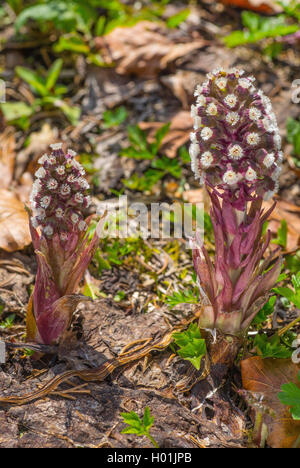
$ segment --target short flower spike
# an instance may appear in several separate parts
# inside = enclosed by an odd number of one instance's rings
[[[84,169],[75,159],[76,153],[71,150],[64,154],[61,143],[51,145],[52,151],[50,155],[44,155],[38,160],[41,166],[36,173],[30,200],[32,211],[30,222],[31,235],[37,258],[38,268],[34,290],[32,299],[29,304],[27,316],[27,339],[46,344],[59,343],[63,337],[71,322],[72,314],[83,297],[75,294],[77,287],[99,244],[101,230],[104,223],[104,217],[100,221],[91,241],[86,233],[92,217],[84,220],[84,212],[91,202],[87,192],[89,186],[84,177]]]
[[[281,150],[281,140],[275,116],[270,101],[261,90],[257,89],[254,84],[255,78],[251,76],[247,76],[242,70],[234,69],[227,71],[220,69],[207,75],[208,80],[202,85],[197,86],[195,93],[196,104],[192,106],[191,114],[194,120],[194,131],[191,135],[190,152],[193,172],[200,181],[215,189],[220,190],[233,200],[237,208],[244,209],[244,202],[253,200],[253,194],[267,199],[271,198],[278,188],[278,180],[281,169],[282,154]]]

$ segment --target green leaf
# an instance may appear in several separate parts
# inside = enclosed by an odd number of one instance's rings
[[[256,42],[269,37],[274,39],[278,36],[283,36],[294,33],[298,30],[298,24],[287,24],[285,15],[279,15],[275,17],[264,17],[248,11],[244,11],[242,14],[242,20],[245,27],[244,31],[234,31],[223,39],[225,44],[229,47],[235,47],[239,45]]]
[[[94,300],[96,300],[99,296],[104,297],[106,297],[106,295],[100,291],[98,287],[95,285],[89,282],[86,282],[83,289],[83,294],[88,297],[90,297]]]
[[[287,287],[275,287],[277,288],[273,288],[273,291],[288,299],[291,302],[297,307],[299,308],[300,306],[300,290],[298,290],[294,292],[291,288]]]
[[[271,58],[272,60],[277,58],[283,50],[284,48],[283,44],[277,42],[273,42],[269,44],[263,49],[263,54]]]
[[[257,334],[254,340],[254,345],[256,348],[258,354],[263,358],[290,358],[293,352],[292,348],[287,347],[283,342],[282,344],[279,335],[274,335],[269,339],[266,334]]]
[[[299,250],[293,254],[287,256],[286,258],[286,262],[288,269],[292,272],[290,273],[295,273],[300,271],[300,250]]]
[[[17,66],[16,69],[16,74],[31,86],[35,92],[41,96],[46,96],[48,93],[47,86],[46,88],[45,82],[37,73],[27,68],[19,66]]]
[[[18,32],[22,26],[26,24],[28,20],[47,21],[54,21],[57,17],[57,12],[52,7],[51,9],[51,5],[44,4],[40,4],[42,5],[37,4],[24,9],[17,18],[15,22],[15,28]]]
[[[123,291],[118,291],[114,297],[113,300],[118,303],[119,302],[120,302],[126,297],[126,293]]]
[[[296,292],[300,289],[300,271],[298,271],[296,275],[292,275],[292,282]]]
[[[261,24],[261,18],[263,18],[259,15],[250,11],[243,11],[242,14],[242,21],[244,26],[248,28],[251,32],[254,32],[258,30]]]
[[[288,233],[287,224],[286,220],[281,220],[281,223],[277,233],[277,238],[272,240],[272,243],[277,244],[281,246],[286,249],[287,245],[287,235]]]
[[[149,407],[147,405],[145,408],[143,419],[143,423],[144,427],[146,429],[147,433],[153,424],[154,422],[154,417],[151,416]]]
[[[130,426],[128,427],[127,427],[121,431],[121,433],[128,434],[135,434],[139,436],[144,435],[145,435],[143,431],[137,428],[132,427],[134,426]]]
[[[65,32],[73,32],[76,30],[82,32],[88,36],[91,36],[90,29],[97,16],[97,11],[92,5],[92,1],[78,0],[74,1],[70,0],[51,0],[44,4],[38,4],[27,7],[20,13],[16,20],[15,25],[17,33],[29,20],[36,21],[41,31],[45,33],[53,29],[61,30]]]
[[[33,108],[22,102],[9,102],[5,103],[1,103],[0,106],[5,118],[8,122],[11,122],[21,118],[28,117],[29,117],[34,113]]]
[[[138,149],[144,151],[148,150],[147,149],[147,141],[146,134],[143,130],[142,131],[138,125],[132,126],[134,125],[129,125],[127,128],[130,142]]]
[[[300,388],[296,385],[294,383],[290,382],[291,383],[283,384],[281,387],[281,391],[278,395],[279,400],[282,404],[287,405],[291,407],[290,410],[292,417],[296,420],[300,420]],[[299,371],[298,378],[300,381],[300,373]]]
[[[161,146],[162,142],[164,138],[167,134],[169,130],[171,124],[170,122],[163,125],[156,131],[155,136],[155,143],[152,143],[148,146],[150,146],[151,152],[154,156],[156,155],[158,151]]]
[[[200,370],[201,362],[207,351],[206,346],[205,340],[201,338],[201,333],[196,323],[192,323],[186,331],[179,333],[174,333],[173,336],[175,342],[180,348],[177,352],[182,358],[189,361],[194,365],[197,370]]]
[[[54,102],[54,105],[62,110],[62,111],[66,116],[68,118],[72,125],[76,126],[78,123],[81,113],[81,108],[76,106],[70,106],[63,101],[58,99]]]
[[[177,159],[170,159],[165,156],[160,157],[162,158],[156,159],[151,163],[151,167],[158,169],[164,170],[166,174],[170,174],[174,177],[176,178],[180,178],[182,173],[182,168],[181,168]]]
[[[46,82],[46,89],[49,91],[53,89],[57,81],[61,71],[63,64],[63,60],[61,59],[57,59],[52,65],[47,75]]]
[[[181,10],[179,13],[175,14],[167,19],[166,23],[167,27],[171,28],[175,28],[177,27],[187,19],[190,14],[190,10],[188,7],[187,9]]]
[[[260,310],[252,322],[253,325],[257,325],[262,323],[266,321],[269,315],[270,315],[274,312],[274,308],[276,300],[276,296],[272,296],[268,301]]]
[[[299,0],[291,0],[288,2],[286,2],[286,0],[278,1],[278,3],[283,9],[286,14],[299,20],[300,20],[300,5]]]
[[[106,17],[104,16],[100,16],[98,19],[98,20],[95,27],[95,35],[98,36],[102,36],[104,34],[106,21]]]
[[[133,147],[129,147],[121,150],[119,154],[122,156],[139,160],[150,160],[154,158],[153,154],[151,153],[147,150],[142,150],[136,149]]]
[[[124,105],[113,110],[108,110],[103,113],[103,125],[102,123],[103,128],[110,128],[119,125],[125,121],[128,115],[126,108],[125,109]]]
[[[62,85],[57,85],[56,87],[55,85],[54,91],[54,95],[58,97],[62,96],[62,95],[67,93],[68,89],[68,88]]]
[[[149,431],[152,426],[154,422],[154,417],[151,416],[149,407],[147,405],[144,411],[143,420],[141,420],[139,416],[133,411],[126,413],[120,413],[124,421],[128,426],[121,431],[122,433],[127,434],[135,434],[138,436],[144,436],[148,437],[155,447],[158,447],[158,445],[150,434]]]
[[[135,427],[143,427],[142,421],[141,420],[137,414],[133,411],[132,411],[128,413],[121,413],[121,415],[123,418],[125,423],[129,424]]]
[[[179,149],[179,156],[184,164],[190,164],[191,161],[189,152],[185,146],[184,146]]]
[[[14,320],[16,316],[15,314],[10,314],[6,319],[1,322],[0,323],[0,328],[2,328],[6,329],[11,328],[14,324]]]
[[[90,52],[90,48],[82,38],[78,35],[74,35],[70,36],[60,36],[59,40],[53,47],[54,52],[59,53],[66,51],[68,51],[80,54],[87,54]]]
[[[166,297],[166,301],[169,306],[172,310],[175,306],[183,303],[197,303],[199,302],[199,298],[197,294],[192,290],[186,290],[184,291],[175,292],[171,295]]]

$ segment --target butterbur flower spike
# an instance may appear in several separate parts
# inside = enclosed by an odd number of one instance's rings
[[[225,194],[238,209],[244,210],[246,202],[258,197],[270,199],[277,190],[280,171],[280,164],[282,160],[281,141],[275,116],[272,110],[270,101],[261,90],[257,89],[254,84],[255,79],[251,76],[246,76],[242,70],[233,69],[227,72],[223,70],[216,70],[208,75],[208,79],[202,86],[198,86],[195,91],[196,103],[192,107],[191,113],[194,120],[194,131],[191,135],[190,152],[193,170],[196,178],[221,194]]]
[[[280,138],[276,120],[269,99],[254,86],[254,77],[244,75],[243,71],[235,69],[229,71],[217,70],[208,75],[208,81],[195,89],[196,105],[191,108],[195,123],[195,130],[191,136],[191,161],[195,176],[203,182],[208,190],[212,204],[211,215],[215,237],[215,261],[212,262],[200,239],[196,237],[193,246],[193,259],[201,293],[206,301],[199,323],[202,328],[215,328],[226,334],[238,335],[244,333],[256,314],[268,299],[270,291],[276,282],[281,269],[282,261],[280,257],[274,262],[276,251],[264,260],[264,255],[270,243],[270,232],[262,239],[263,224],[274,208],[275,204],[265,213],[262,208],[263,199],[269,199],[278,188],[278,180],[281,168],[282,153],[280,149]]]
[[[61,143],[51,145],[52,151],[50,155],[43,155],[39,160],[40,167],[35,174],[36,178],[30,198],[32,214],[30,221],[31,236],[37,259],[38,267],[33,295],[29,305],[27,316],[27,339],[45,344],[57,343],[62,339],[71,322],[72,315],[77,305],[85,297],[75,294],[78,285],[98,246],[101,232],[104,222],[104,217],[100,221],[90,242],[86,233],[92,218],[84,219],[84,210],[90,205],[90,199],[87,193],[89,186],[84,177],[85,173],[83,167],[75,159],[76,153],[71,150],[64,154]]]

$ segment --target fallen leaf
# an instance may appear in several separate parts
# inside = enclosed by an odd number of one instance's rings
[[[11,192],[2,188],[0,191],[0,248],[8,252],[12,252],[23,249],[23,248],[31,243],[31,238],[29,228],[29,224],[28,215],[19,199]]]
[[[268,358],[266,359],[257,356],[241,361],[242,381],[244,390],[242,393],[254,413],[252,415],[255,422],[255,437],[259,445],[263,445],[263,438],[272,448],[292,448],[298,439],[300,432],[300,421],[293,420],[290,414],[288,407],[284,405],[279,401],[278,396],[282,384],[292,382],[299,386],[298,376],[299,366],[293,363],[288,359],[274,359]]]
[[[116,71],[121,74],[135,74],[147,78],[152,78],[157,76],[159,72],[167,67],[172,62],[181,57],[184,57],[195,50],[199,49],[208,44],[204,39],[198,39],[193,41],[178,43],[175,39],[171,37],[170,31],[161,24],[147,21],[141,21],[132,27],[118,27],[105,36],[96,38],[95,42],[97,48],[101,49],[101,55],[105,62],[109,64],[116,64]]]
[[[1,176],[0,181],[0,189],[4,189],[9,187],[12,181],[13,177],[15,158],[16,155],[15,150],[15,139],[13,134],[12,134],[10,129],[7,129],[0,137],[0,172]]]
[[[275,0],[221,0],[221,2],[227,5],[240,7],[241,8],[248,9],[263,13],[271,13],[278,12],[282,11],[282,9]]]
[[[185,111],[180,111],[171,118],[171,123],[170,128],[162,143],[161,150],[164,154],[170,158],[175,158],[178,149],[189,141],[190,137],[190,132],[193,127],[193,122],[189,112]],[[149,130],[148,138],[149,142],[153,142],[155,133],[163,124],[160,122],[142,122],[139,124],[141,129],[145,130]]]

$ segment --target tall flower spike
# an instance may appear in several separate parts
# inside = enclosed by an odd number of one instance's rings
[[[225,197],[230,198],[237,208],[243,210],[246,202],[258,196],[270,199],[277,190],[282,158],[281,145],[281,140],[275,116],[272,110],[270,101],[263,93],[254,86],[254,77],[245,75],[242,70],[233,69],[228,71],[222,70],[215,70],[207,76],[208,80],[203,85],[196,88],[196,103],[192,108],[192,116],[194,120],[194,131],[191,135],[190,151],[192,166],[195,177],[215,190],[225,193]]]
[[[75,294],[78,285],[99,244],[101,229],[104,223],[104,218],[100,221],[91,242],[86,234],[91,218],[84,220],[84,210],[89,206],[90,200],[87,194],[88,184],[84,177],[84,170],[75,158],[76,153],[69,149],[65,155],[62,149],[62,143],[51,145],[52,151],[50,155],[43,155],[39,160],[41,167],[36,171],[31,197],[32,216],[30,220],[30,227],[33,244],[37,258],[38,267],[33,295],[28,307],[27,318],[27,339],[46,344],[56,343],[63,339],[64,335],[70,324],[73,313],[77,305],[84,297]]]
[[[208,80],[203,85],[196,88],[196,105],[191,107],[195,122],[195,131],[191,136],[190,154],[194,173],[207,187],[212,202],[211,216],[215,237],[215,260],[213,264],[198,235],[193,242],[193,259],[201,294],[207,302],[200,315],[199,326],[206,328],[215,328],[225,334],[239,334],[245,331],[258,311],[268,299],[271,288],[275,285],[283,262],[280,257],[274,262],[274,252],[264,261],[264,255],[270,243],[270,232],[262,239],[263,223],[274,208],[275,204],[265,214],[262,208],[263,198],[270,198],[277,189],[282,157],[279,132],[269,99],[253,85],[255,78],[246,75],[240,70],[235,69],[227,71],[219,70],[214,71],[207,76]]]

